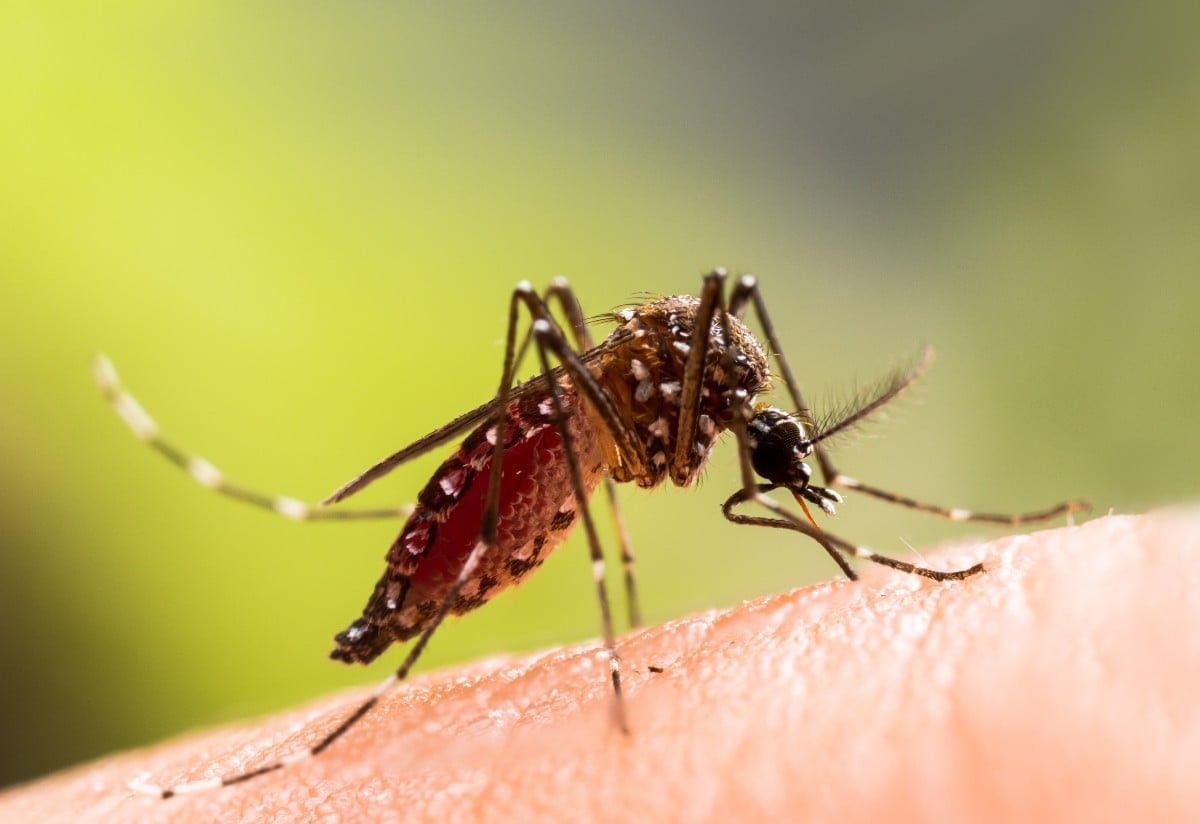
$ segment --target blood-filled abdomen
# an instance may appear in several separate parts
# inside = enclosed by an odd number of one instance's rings
[[[393,642],[417,636],[435,616],[480,537],[480,528],[489,481],[496,430],[490,422],[472,432],[443,464],[420,493],[417,506],[386,556],[387,566],[360,618],[335,638],[337,645],[330,656],[338,661],[369,663]],[[550,398],[529,397],[510,405],[504,439],[498,525],[498,545],[488,549],[449,607],[451,613],[462,614],[479,606],[535,569],[567,535],[579,516],[559,427],[552,422],[554,408]],[[570,414],[566,425],[579,463],[585,492],[590,497],[603,471],[597,434],[568,385],[562,397]]]

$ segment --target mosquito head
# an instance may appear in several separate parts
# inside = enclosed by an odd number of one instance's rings
[[[807,424],[799,416],[787,413],[775,407],[762,407],[757,410],[747,425],[747,434],[751,449],[751,460],[754,471],[775,487],[787,488],[802,505],[805,500],[818,505],[828,515],[835,515],[835,504],[843,502],[841,496],[833,490],[811,484],[812,470],[805,460],[813,453],[815,441]]]
[[[756,473],[770,482],[790,488],[802,488],[808,484],[812,473],[810,468],[804,461],[814,450],[805,424],[800,418],[774,407],[764,407],[757,410],[747,425],[747,433],[751,447],[753,469]]]

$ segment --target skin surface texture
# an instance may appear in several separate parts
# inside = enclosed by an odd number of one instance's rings
[[[593,643],[423,675],[399,687],[348,736],[317,758],[239,786],[160,802],[124,788],[135,777],[165,785],[251,768],[314,741],[361,701],[363,691],[343,693],[276,717],[206,732],[85,765],[0,795],[0,821],[216,821],[337,819],[394,821],[1041,820],[1111,821],[1188,819],[1200,803],[1200,511],[1115,517],[928,554],[928,565],[949,569],[984,561],[986,573],[964,581],[941,583],[877,568],[862,568],[863,581],[815,585],[635,632],[619,641],[633,735],[624,737],[614,725],[604,652]]]

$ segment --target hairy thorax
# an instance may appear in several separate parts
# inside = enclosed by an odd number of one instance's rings
[[[684,418],[681,403],[688,360],[696,339],[695,321],[700,300],[690,296],[671,296],[613,314],[620,325],[600,347],[607,350],[591,368],[601,388],[609,397],[622,426],[630,432],[635,449],[622,450],[612,438],[601,438],[606,472],[617,482],[633,481],[645,489],[660,484],[669,476],[678,487],[692,484],[702,469],[717,436],[732,424],[735,390],[745,390],[749,403],[770,385],[768,362],[762,347],[741,321],[729,316],[729,329],[736,356],[731,380],[725,373],[725,335],[718,320],[705,333],[709,336],[693,438],[680,431]],[[598,410],[588,407],[596,431],[607,431]],[[678,444],[685,437],[690,443]]]

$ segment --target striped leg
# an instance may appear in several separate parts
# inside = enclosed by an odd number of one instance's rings
[[[145,411],[134,397],[123,388],[112,362],[101,353],[93,361],[93,373],[103,395],[113,409],[137,437],[181,469],[200,485],[226,496],[298,521],[367,519],[406,517],[413,511],[410,506],[364,510],[324,509],[287,496],[274,496],[228,481],[220,470],[208,461],[181,448],[161,435],[158,425]]]
[[[587,538],[601,616],[603,639],[608,655],[611,682],[614,690],[616,719],[619,729],[626,734],[630,733],[622,690],[619,657],[617,653],[610,607],[605,580],[605,561],[591,512],[578,460],[568,429],[565,425],[565,413],[561,397],[561,390],[556,382],[551,382],[552,398],[562,438],[563,448],[572,482],[575,499],[578,503]],[[561,361],[569,357],[569,349],[559,330],[547,320],[539,319],[532,324],[543,374],[550,375],[548,352],[553,352]],[[628,577],[627,584],[632,588],[632,578]]]
[[[845,540],[799,518],[765,494],[779,487],[773,484],[755,484],[752,491],[739,489],[725,501],[722,507],[723,515],[732,523],[787,529],[799,532],[816,540],[831,556],[849,580],[857,580],[857,575],[846,559],[846,555],[866,560],[908,573],[915,574],[936,580],[961,580],[983,571],[983,564],[976,564],[963,570],[945,571],[935,570],[898,560]],[[760,504],[778,516],[774,518],[744,515],[733,511],[736,506],[751,501]]]
[[[635,628],[641,626],[641,616],[635,578],[635,559],[630,538],[619,504],[616,486],[612,479],[606,474],[603,481],[622,560],[627,603],[629,626]],[[586,323],[580,303],[565,278],[557,277],[551,283],[543,299],[548,305],[551,299],[557,299],[569,323],[578,351],[585,352],[593,349],[595,345]]]
[[[938,580],[960,580],[983,571],[982,563],[956,571],[939,571],[897,560],[852,543],[819,528],[809,513],[802,496],[796,496],[808,519],[804,519],[789,511],[766,493],[783,486],[777,483],[763,484],[756,482],[747,427],[753,415],[745,391],[739,391],[742,403],[733,418],[732,427],[737,443],[742,486],[726,500],[722,507],[723,515],[732,523],[788,529],[807,535],[821,545],[851,581],[858,578],[845,555],[864,559],[902,571]],[[753,299],[772,346],[778,355],[778,344],[753,277],[743,277],[736,286],[730,298],[730,311],[719,311],[718,315],[729,338],[727,315],[740,316],[748,299]],[[915,375],[892,382],[886,391],[863,406],[861,410],[848,416],[847,421],[859,420],[888,402],[911,383]],[[807,409],[786,365],[786,361],[781,354],[779,360],[790,393],[799,408],[807,415]],[[832,501],[840,501],[840,496],[817,487],[806,486],[805,491],[816,493],[814,497],[827,512],[832,512]],[[737,505],[751,501],[763,507],[777,517],[743,515],[732,511]],[[725,355],[727,360],[734,356],[728,350]],[[795,495],[799,489],[788,488]]]
[[[1082,500],[1070,500],[1044,510],[1011,514],[987,513],[932,504],[863,483],[838,471],[833,463],[823,439],[851,427],[891,401],[918,379],[932,362],[933,350],[927,347],[916,366],[904,373],[892,376],[883,386],[883,390],[870,401],[813,439],[813,451],[826,486],[853,490],[890,503],[958,522],[981,522],[1014,526],[1050,520],[1061,515],[1090,510],[1090,503]],[[748,305],[753,307],[773,352],[777,357],[777,364],[786,389],[800,416],[811,421],[811,413],[784,355],[757,282],[753,276],[745,275],[735,284],[729,299],[729,313],[741,319]]]
[[[733,523],[788,529],[807,535],[823,547],[850,580],[858,579],[846,556],[859,558],[905,572],[941,581],[965,579],[984,570],[982,563],[960,570],[944,571],[931,569],[895,559],[841,538],[819,527],[809,513],[805,500],[817,503],[827,514],[833,514],[833,504],[843,500],[831,488],[819,487],[808,482],[806,472],[797,483],[756,483],[751,457],[751,446],[746,429],[753,413],[744,406],[741,415],[734,415],[733,427],[738,443],[743,485],[724,502],[722,509],[724,516]],[[1062,514],[1089,508],[1085,501],[1069,501],[1044,511],[1011,515],[1000,515],[939,507],[862,484],[831,469],[835,483],[849,489],[855,489],[893,503],[958,521],[981,521],[1013,525],[1043,520]],[[810,445],[821,438],[852,425],[891,400],[912,381],[913,376],[902,375],[859,409],[815,436]],[[807,518],[800,518],[766,494],[783,487],[795,496]],[[746,502],[755,502],[777,517],[750,516],[734,512],[734,508]]]
[[[1061,515],[1070,515],[1076,512],[1091,510],[1090,503],[1082,500],[1069,500],[1044,510],[1009,514],[980,512],[959,508],[950,508],[932,504],[865,484],[840,472],[836,472],[828,482],[830,486],[853,490],[887,502],[957,522],[980,522],[1012,526],[1016,526],[1050,520]]]

